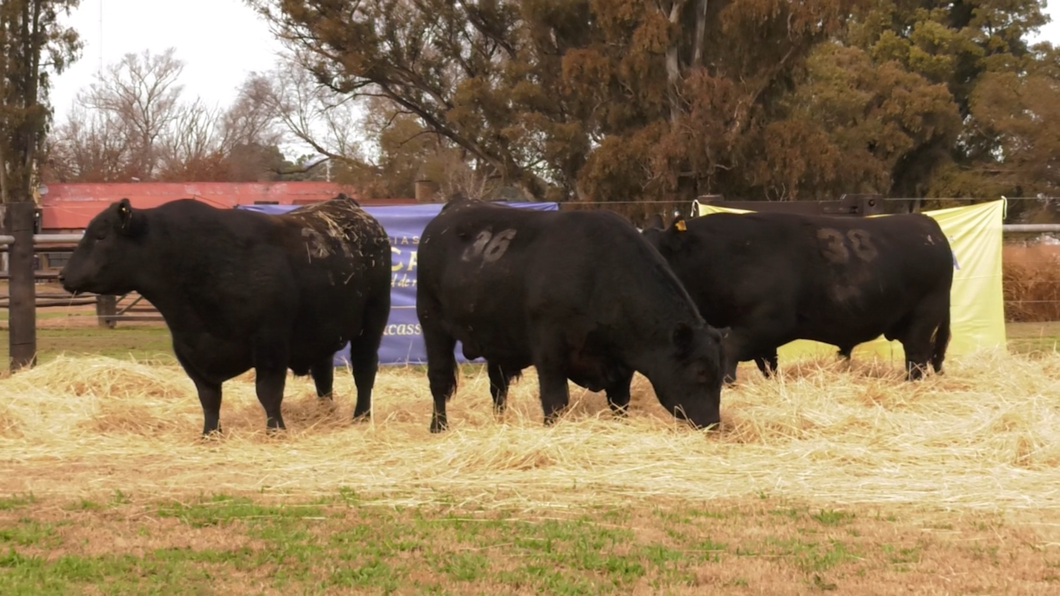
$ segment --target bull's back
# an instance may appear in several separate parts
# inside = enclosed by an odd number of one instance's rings
[[[168,237],[187,239],[175,246],[173,260],[191,268],[199,278],[188,297],[214,332],[236,337],[246,335],[265,323],[291,324],[295,335],[312,344],[318,336],[331,334],[329,327],[349,329],[359,322],[360,309],[370,288],[378,286],[389,292],[389,248],[385,233],[377,223],[347,209],[337,210],[327,202],[278,216],[245,210],[213,208],[195,201],[172,202],[157,209],[165,219]]]
[[[489,345],[527,345],[530,326],[560,326],[573,335],[603,328],[617,334],[654,308],[677,317],[699,318],[692,302],[665,262],[629,223],[612,213],[570,213],[523,211],[512,208],[484,207],[457,211],[450,216],[440,215],[426,227],[421,244],[418,307],[427,318],[438,318],[450,334],[466,344],[475,343],[485,352]]]
[[[947,299],[952,279],[952,254],[945,236],[935,220],[923,215],[896,215],[865,219],[774,214],[753,214],[729,221],[712,221],[716,233],[715,250],[738,258],[725,260],[729,286],[756,289],[736,298],[746,303],[733,309],[758,301],[775,312],[791,308],[792,336],[840,345],[868,341],[896,325],[926,301]]]
[[[528,275],[541,255],[541,231],[550,221],[549,213],[528,210],[514,214],[515,209],[489,206],[443,213],[429,222],[422,235],[418,254],[417,305],[422,325],[440,325],[450,335],[463,343],[468,352],[494,358],[526,359],[525,349],[529,341],[527,329]]]

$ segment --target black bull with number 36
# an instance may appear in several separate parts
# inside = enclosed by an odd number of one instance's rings
[[[714,326],[725,329],[726,380],[733,381],[738,362],[754,359],[764,374],[776,366],[776,348],[793,340],[807,339],[837,346],[841,355],[848,358],[853,347],[881,336],[900,341],[905,351],[907,379],[919,379],[929,362],[940,373],[950,335],[950,295],[955,261],[947,238],[935,220],[923,214],[906,214],[867,218],[817,216],[782,213],[720,213],[674,222],[668,229],[648,228],[643,233],[672,266],[707,321]]]
[[[530,365],[536,367],[546,425],[568,405],[568,379],[593,391],[605,391],[612,410],[624,413],[630,399],[630,384],[634,371],[644,374],[651,383],[660,402],[674,415],[702,428],[718,423],[721,382],[720,334],[705,323],[686,292],[664,261],[626,220],[611,212],[542,212],[459,199],[448,203],[424,229],[418,253],[419,267],[416,304],[427,353],[429,383],[434,402],[431,430],[436,433],[447,428],[446,403],[456,388],[455,344],[460,341],[466,358],[485,357],[495,409],[503,411],[510,380]]]

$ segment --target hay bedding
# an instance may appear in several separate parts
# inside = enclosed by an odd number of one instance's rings
[[[723,429],[707,434],[684,428],[659,406],[645,378],[636,377],[630,419],[613,420],[602,396],[572,386],[572,408],[561,424],[543,428],[533,369],[511,391],[509,414],[500,422],[493,417],[485,371],[464,379],[450,406],[451,431],[440,435],[429,434],[430,399],[424,373],[385,367],[378,378],[373,422],[350,424],[354,391],[348,374],[337,374],[337,402],[330,408],[317,402],[310,380],[289,378],[284,409],[289,432],[276,438],[264,434],[264,415],[254,395],[252,372],[226,384],[222,412],[223,440],[200,443],[201,411],[191,383],[180,369],[102,358],[62,359],[0,381],[0,493],[81,494],[121,491],[171,496],[205,493],[333,494],[341,486],[397,503],[419,504],[448,494],[483,506],[521,504],[539,506],[652,497],[732,498],[763,494],[839,502],[897,502],[984,508],[1040,508],[1060,505],[1060,354],[1030,357],[985,353],[948,362],[948,374],[915,384],[903,383],[894,365],[857,360],[850,366],[825,358],[789,364],[773,382],[744,367],[740,387],[723,392]]]

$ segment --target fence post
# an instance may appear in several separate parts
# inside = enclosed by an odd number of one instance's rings
[[[116,296],[110,295],[97,295],[96,300],[96,309],[99,326],[112,329],[116,327],[116,321],[104,317],[116,315],[117,310],[116,307],[117,301]]]
[[[36,306],[34,260],[35,248],[33,235],[35,204],[30,201],[7,202],[4,215],[6,232],[15,239],[9,250],[9,365],[12,373],[24,368],[33,367],[36,362],[36,344],[35,311]]]

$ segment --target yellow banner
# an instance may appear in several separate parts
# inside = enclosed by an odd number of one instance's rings
[[[954,254],[955,268],[951,294],[951,340],[946,356],[965,354],[979,349],[1006,348],[1006,338],[1003,304],[1002,273],[1002,230],[1004,201],[1000,200],[976,205],[922,212],[937,221],[949,240]],[[853,352],[854,357],[875,353],[897,362],[904,362],[904,353],[899,342],[890,342],[881,336],[875,340],[859,345]],[[836,354],[836,347],[808,340],[798,340],[781,347],[778,351],[782,366],[784,357],[819,353]],[[723,212],[743,213],[748,211],[696,203],[694,207],[700,216]]]

